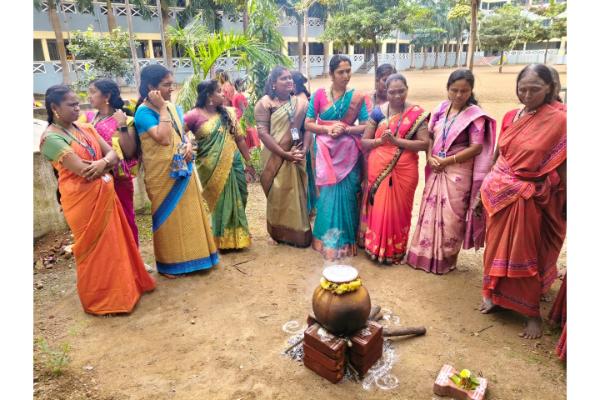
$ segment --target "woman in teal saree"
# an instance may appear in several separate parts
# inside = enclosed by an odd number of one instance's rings
[[[332,84],[329,90],[322,88],[317,90],[311,98],[305,121],[305,129],[316,134],[316,169],[315,178],[319,193],[316,207],[317,211],[313,232],[313,248],[322,253],[326,259],[333,260],[357,254],[356,236],[358,228],[359,209],[361,188],[362,160],[360,146],[360,140],[369,116],[368,103],[364,95],[352,89],[347,88],[351,75],[351,61],[347,56],[336,55],[331,59],[329,67]],[[305,149],[310,149],[313,144],[305,141]]]

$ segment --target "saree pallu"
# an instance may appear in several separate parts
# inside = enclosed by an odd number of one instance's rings
[[[562,360],[566,360],[566,341],[567,329],[566,325],[567,321],[567,278],[565,273],[561,286],[555,300],[549,313],[548,318],[562,328],[562,332],[555,348],[556,355]]]
[[[42,139],[42,152],[50,159],[59,173],[59,186],[64,216],[74,236],[73,254],[75,258],[77,273],[77,287],[80,300],[85,311],[92,314],[128,313],[132,311],[142,294],[155,288],[155,281],[146,271],[136,243],[120,203],[115,193],[113,179],[107,174],[100,178],[90,181],[73,173],[62,165],[61,160],[68,152],[73,152],[83,160],[99,160],[102,156],[97,134],[91,126],[82,124],[78,125],[97,155],[93,159],[84,148],[74,141],[70,141],[70,149],[64,146],[62,150],[55,146],[56,141],[65,140],[56,133],[50,133]]]
[[[198,146],[196,163],[199,175],[203,188],[203,196],[211,213],[212,227],[215,243],[219,249],[240,249],[248,247],[251,241],[245,209],[248,197],[248,193],[242,158],[232,135],[224,125],[221,116],[217,115],[207,120],[203,119],[198,110],[194,109],[186,114],[185,123],[195,134]],[[228,110],[232,122],[236,120],[234,113]]]
[[[442,173],[436,173],[426,166],[426,180],[417,224],[411,243],[406,262],[413,267],[437,274],[444,274],[454,269],[461,246],[466,249],[473,247],[479,248],[483,245],[485,230],[485,219],[473,213],[480,187],[484,177],[491,167],[494,149],[496,122],[475,105],[471,105],[458,115],[448,134],[446,145],[447,157],[451,157],[473,144],[482,145],[482,153],[465,162],[448,165]],[[429,131],[434,134],[434,143],[432,147],[432,154],[438,154],[442,149],[442,134],[445,113],[450,105],[450,101],[445,101],[436,108],[429,123]]]
[[[369,153],[367,168],[367,185],[363,202],[364,219],[366,223],[364,238],[365,251],[371,259],[383,263],[399,263],[405,255],[410,227],[414,195],[418,182],[418,154],[389,144],[384,144],[372,149]],[[423,109],[417,106],[413,106],[401,114],[397,114],[388,119],[377,106],[371,115],[372,124],[377,124],[375,138],[380,138],[388,128],[399,138],[412,138],[425,121],[428,115]]]
[[[261,185],[267,199],[267,229],[269,234],[275,241],[299,247],[306,247],[310,245],[312,239],[312,235],[307,206],[307,177],[305,163],[293,163],[283,159],[270,151],[267,147],[263,146],[261,154],[261,162],[263,169],[260,179]],[[255,109],[255,114],[259,131],[264,128],[268,132],[284,151],[288,151],[292,148],[291,123],[295,127],[301,126],[306,110],[306,101],[293,95],[291,101],[275,109],[267,95],[260,100]],[[289,113],[296,110],[290,123]]]
[[[315,165],[316,143],[316,139],[314,134],[312,134],[313,138],[313,144],[311,149],[307,150],[306,155],[306,162],[307,184],[307,208],[309,216],[315,212],[316,212],[316,205],[318,197],[315,179]]]
[[[357,255],[357,239],[362,169],[361,164],[360,135],[343,135],[337,138],[333,138],[327,135],[316,135],[315,182],[319,192],[316,206],[317,212],[314,225],[312,246],[328,260]],[[363,123],[368,119],[368,110],[365,96],[353,90],[348,91],[339,99],[334,102],[328,98],[325,89],[320,88],[311,98],[307,118],[313,118],[321,125],[329,125],[339,121],[349,126],[353,125],[357,119]]]
[[[161,145],[144,132],[140,134],[143,162],[145,170],[144,176],[147,194],[151,202],[153,225],[154,252],[158,271],[162,273],[177,275],[210,268],[218,263],[219,259],[201,193],[201,185],[192,161],[186,164],[189,174],[186,178],[173,179],[170,175],[172,159],[183,139],[173,128],[171,144],[166,146]],[[142,118],[142,113],[150,113],[158,126],[158,114],[145,106],[140,106],[136,113],[136,126],[138,126],[138,118]],[[179,115],[172,104],[168,104],[172,117],[179,131],[183,133],[183,127]]]
[[[137,244],[139,245],[138,228],[135,219],[135,211],[133,198],[134,194],[133,178],[127,177],[119,177],[114,172],[114,187],[118,198],[121,203],[124,212]],[[94,127],[100,136],[111,146],[113,134],[118,131],[118,123],[112,116],[96,123]],[[90,111],[83,115],[86,122],[91,124],[95,118],[96,112]],[[127,166],[131,169],[137,164],[137,160],[127,160]]]
[[[500,155],[496,163],[484,181],[481,190],[481,198],[488,217],[484,258],[483,295],[497,305],[514,310],[530,317],[540,317],[539,306],[541,295],[547,292],[556,277],[556,263],[565,238],[566,226],[562,213],[566,198],[566,189],[557,172],[557,168],[566,160],[566,114],[547,105],[543,105],[533,114],[526,115],[512,123],[516,110],[507,114],[503,122],[505,129],[500,135],[499,144]]]

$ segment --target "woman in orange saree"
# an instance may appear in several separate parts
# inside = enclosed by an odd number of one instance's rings
[[[118,162],[118,157],[108,144],[102,139],[91,125],[75,123],[79,117],[79,102],[74,92],[64,85],[55,85],[46,91],[46,105],[49,125],[41,140],[40,149],[58,171],[62,206],[65,218],[74,236],[73,253],[76,261],[78,294],[84,310],[92,314],[131,313],[142,293],[155,289],[155,282],[145,269],[134,236],[115,192],[113,178],[107,173]]]
[[[429,114],[419,106],[406,103],[408,90],[406,79],[400,74],[391,74],[386,81],[388,102],[376,107],[371,114],[361,143],[364,149],[370,149],[367,164],[367,187],[364,195],[361,220],[366,222],[364,237],[365,250],[371,259],[383,263],[399,263],[405,255],[410,227],[414,195],[418,181],[418,151],[426,150],[429,144],[426,120]]]
[[[554,99],[554,83],[549,69],[545,65],[533,64],[524,68],[519,74],[517,80],[517,95],[525,108],[508,112],[503,121],[497,149],[497,160],[491,171],[485,178],[481,188],[481,200],[487,214],[486,248],[484,254],[483,299],[480,311],[487,314],[496,305],[519,312],[528,318],[526,328],[519,336],[530,339],[542,336],[542,322],[540,316],[540,298],[549,289],[557,275],[556,264],[566,233],[566,216],[564,212],[566,205],[566,113],[555,108],[551,104]]]

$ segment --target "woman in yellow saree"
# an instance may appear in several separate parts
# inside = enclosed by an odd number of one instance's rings
[[[155,63],[144,68],[141,73],[140,97],[135,115],[135,125],[141,145],[146,190],[152,205],[153,233],[154,250],[157,268],[160,273],[169,278],[173,276],[210,268],[218,263],[218,255],[201,195],[201,185],[193,161],[191,138],[186,135],[183,126],[183,112],[168,101],[173,90],[174,80],[172,73],[162,66]]]
[[[306,247],[311,244],[312,236],[307,206],[307,179],[305,157],[300,134],[308,103],[302,98],[292,95],[293,83],[290,71],[278,65],[272,71],[267,81],[264,95],[255,105],[255,118],[260,138],[264,145],[261,155],[263,170],[260,180],[267,199],[267,228],[271,237],[276,241],[299,247]]]
[[[207,80],[200,83],[197,88],[198,96],[196,106],[184,116],[185,124],[195,135],[198,146],[197,168],[203,188],[203,196],[207,203],[211,214],[214,239],[219,249],[242,249],[250,246],[251,240],[245,210],[248,194],[243,157],[246,161],[246,169],[250,175],[256,175],[250,163],[250,154],[243,134],[237,122],[235,109],[222,107],[225,100],[218,80]]]
[[[108,173],[118,161],[117,155],[90,124],[74,122],[79,118],[79,102],[75,93],[66,85],[57,85],[49,88],[46,93],[46,105],[49,125],[41,139],[40,150],[58,171],[58,182],[64,216],[74,236],[73,252],[77,270],[77,289],[84,311],[94,314],[130,313],[144,292],[153,290],[155,286],[153,278],[146,272],[133,234],[114,188],[114,179]]]

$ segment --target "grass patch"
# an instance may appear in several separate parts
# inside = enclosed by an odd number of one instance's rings
[[[71,360],[69,354],[71,349],[69,343],[65,342],[55,347],[49,345],[45,338],[37,338],[36,344],[41,356],[41,360],[46,372],[54,376],[61,376]]]

